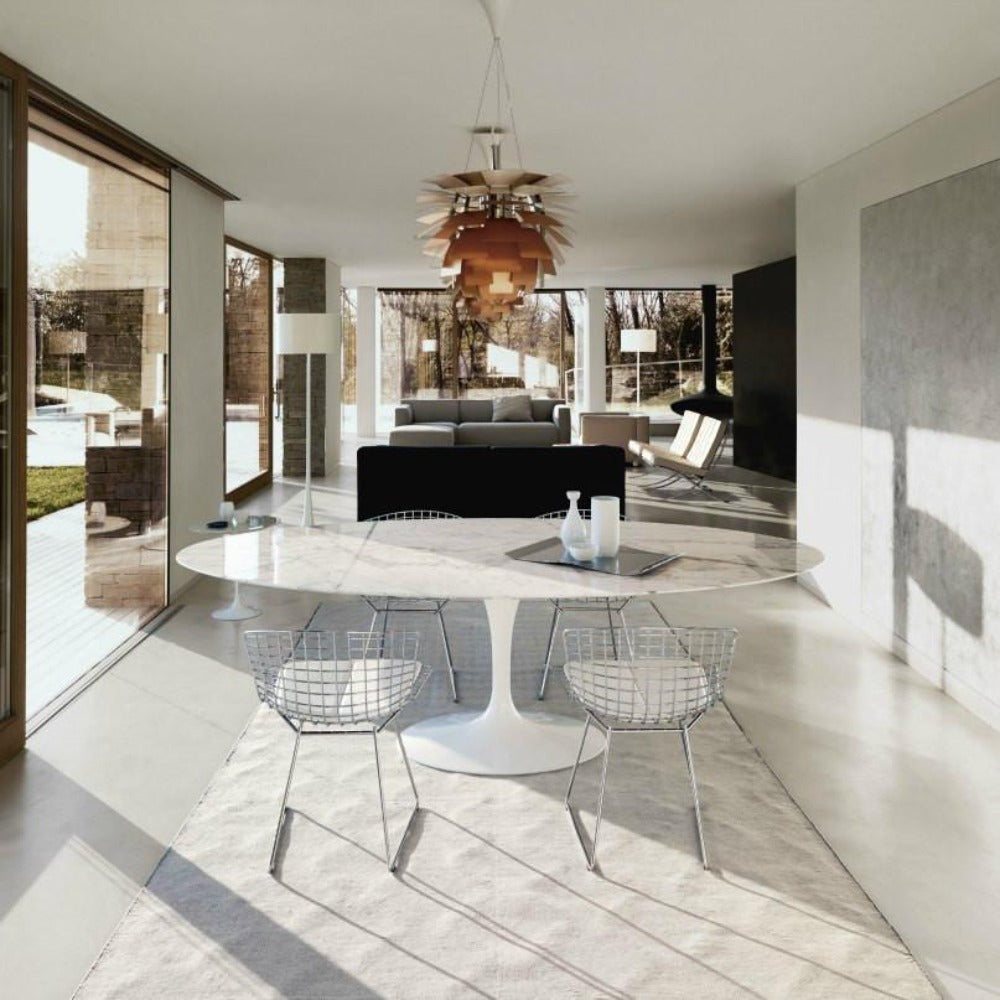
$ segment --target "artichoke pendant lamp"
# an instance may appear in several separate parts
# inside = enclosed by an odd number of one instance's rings
[[[420,192],[417,202],[432,209],[417,220],[426,227],[420,235],[425,241],[424,252],[439,260],[441,278],[471,315],[489,322],[500,319],[523,301],[525,294],[544,284],[545,277],[556,275],[556,265],[564,262],[559,248],[571,246],[568,227],[560,214],[566,210],[570,196],[563,190],[564,178],[528,170],[521,166],[520,146],[514,121],[510,89],[504,66],[502,45],[493,11],[486,6],[494,36],[464,170],[427,179],[428,188]],[[495,76],[496,123],[480,125],[491,76]],[[509,135],[513,138],[518,167],[505,169],[502,163],[502,143]],[[485,168],[469,169],[477,138],[482,141],[486,154]],[[506,97],[506,116],[501,104]]]

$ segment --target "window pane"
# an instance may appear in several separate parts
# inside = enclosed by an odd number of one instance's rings
[[[341,391],[341,432],[345,435],[357,435],[357,403],[356,386],[357,364],[357,290],[343,288],[342,292]]]
[[[227,244],[226,253],[225,343],[225,393],[226,489],[228,493],[270,471],[270,413],[271,289],[272,267],[270,258]]]
[[[168,327],[168,195],[166,177],[150,180],[148,171],[109,151],[106,158],[91,138],[75,144],[66,128],[56,137],[35,116],[29,135],[28,465],[27,644],[27,714],[37,711],[127,638],[166,603]]]
[[[703,389],[702,328],[701,293],[699,289],[608,289],[606,296],[605,332],[606,336],[606,400],[609,405],[636,409],[654,416],[672,414],[672,402]],[[732,395],[732,294],[730,288],[718,288],[717,297],[718,391]],[[657,350],[639,357],[638,379],[635,353],[621,351],[621,330],[638,328],[657,330]]]
[[[379,290],[379,403],[376,429],[383,431],[393,427],[393,407],[403,398],[483,398],[527,392],[534,397],[563,398],[566,371],[574,367],[574,317],[566,296],[579,293],[541,292],[526,296],[525,304],[494,324],[470,317],[455,305],[451,292],[431,290]]]

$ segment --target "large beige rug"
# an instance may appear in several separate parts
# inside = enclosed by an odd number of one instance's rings
[[[295,998],[772,997],[934,997],[934,991],[900,941],[783,790],[722,706],[703,718],[693,736],[712,871],[701,869],[683,756],[676,736],[620,737],[612,760],[600,849],[600,872],[588,873],[562,804],[567,772],[508,779],[483,779],[414,767],[424,807],[395,877],[384,866],[370,741],[360,737],[317,738],[303,742],[277,878],[267,876],[267,857],[293,738],[284,723],[264,709],[256,716],[80,989],[78,997]],[[455,603],[447,611],[464,705],[482,705],[488,692],[488,635],[481,605]],[[547,623],[545,607],[522,606],[514,681],[519,703],[533,703]],[[316,624],[355,628],[367,621],[360,605],[344,602],[321,608]],[[409,711],[409,721],[450,708],[440,672]],[[385,736],[393,816],[405,817],[403,767]],[[427,635],[425,659],[440,662],[429,617],[406,617]],[[582,770],[581,797],[592,803],[599,766],[593,761]],[[573,712],[556,676],[549,708]]]

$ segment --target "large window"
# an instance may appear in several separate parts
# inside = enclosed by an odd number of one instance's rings
[[[575,323],[574,306],[579,292],[537,292],[526,297],[525,305],[498,322],[490,323],[471,317],[454,304],[452,292],[431,290],[380,290],[378,303],[380,337],[378,430],[392,427],[394,405],[404,398],[488,398],[499,395],[529,392],[532,396],[561,397],[565,373],[574,366]]]
[[[670,404],[701,389],[703,372],[701,293],[699,289],[609,289],[606,294],[605,324],[607,377],[606,398],[609,405],[639,409],[654,416],[671,413]],[[733,384],[731,349],[732,327],[732,289],[719,288],[717,294],[718,390],[731,395]],[[637,381],[636,354],[621,351],[621,330],[630,328],[656,330],[656,352],[641,353]]]
[[[356,435],[357,431],[357,294],[356,289],[343,288],[341,292],[342,319],[341,360],[341,433],[348,435]]]
[[[272,260],[270,256],[231,241],[226,244],[225,335],[225,426],[226,494],[230,499],[239,499],[271,480],[271,424]]]
[[[27,639],[27,714],[42,708],[161,609],[166,601],[167,431],[168,401],[168,179],[164,172],[139,162],[41,112],[32,111],[28,153],[28,260]]]

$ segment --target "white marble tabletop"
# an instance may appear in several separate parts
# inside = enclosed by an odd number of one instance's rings
[[[506,552],[557,535],[559,525],[550,521],[505,518],[449,520],[345,523],[309,528],[280,524],[269,530],[236,535],[225,534],[187,547],[177,554],[178,563],[203,575],[281,589],[404,597],[544,599],[675,593],[759,584],[794,576],[816,567],[824,558],[819,550],[793,541],[766,535],[716,528],[632,521],[621,523],[621,544],[682,557],[659,570],[641,577],[621,577],[574,568],[515,561]]]

